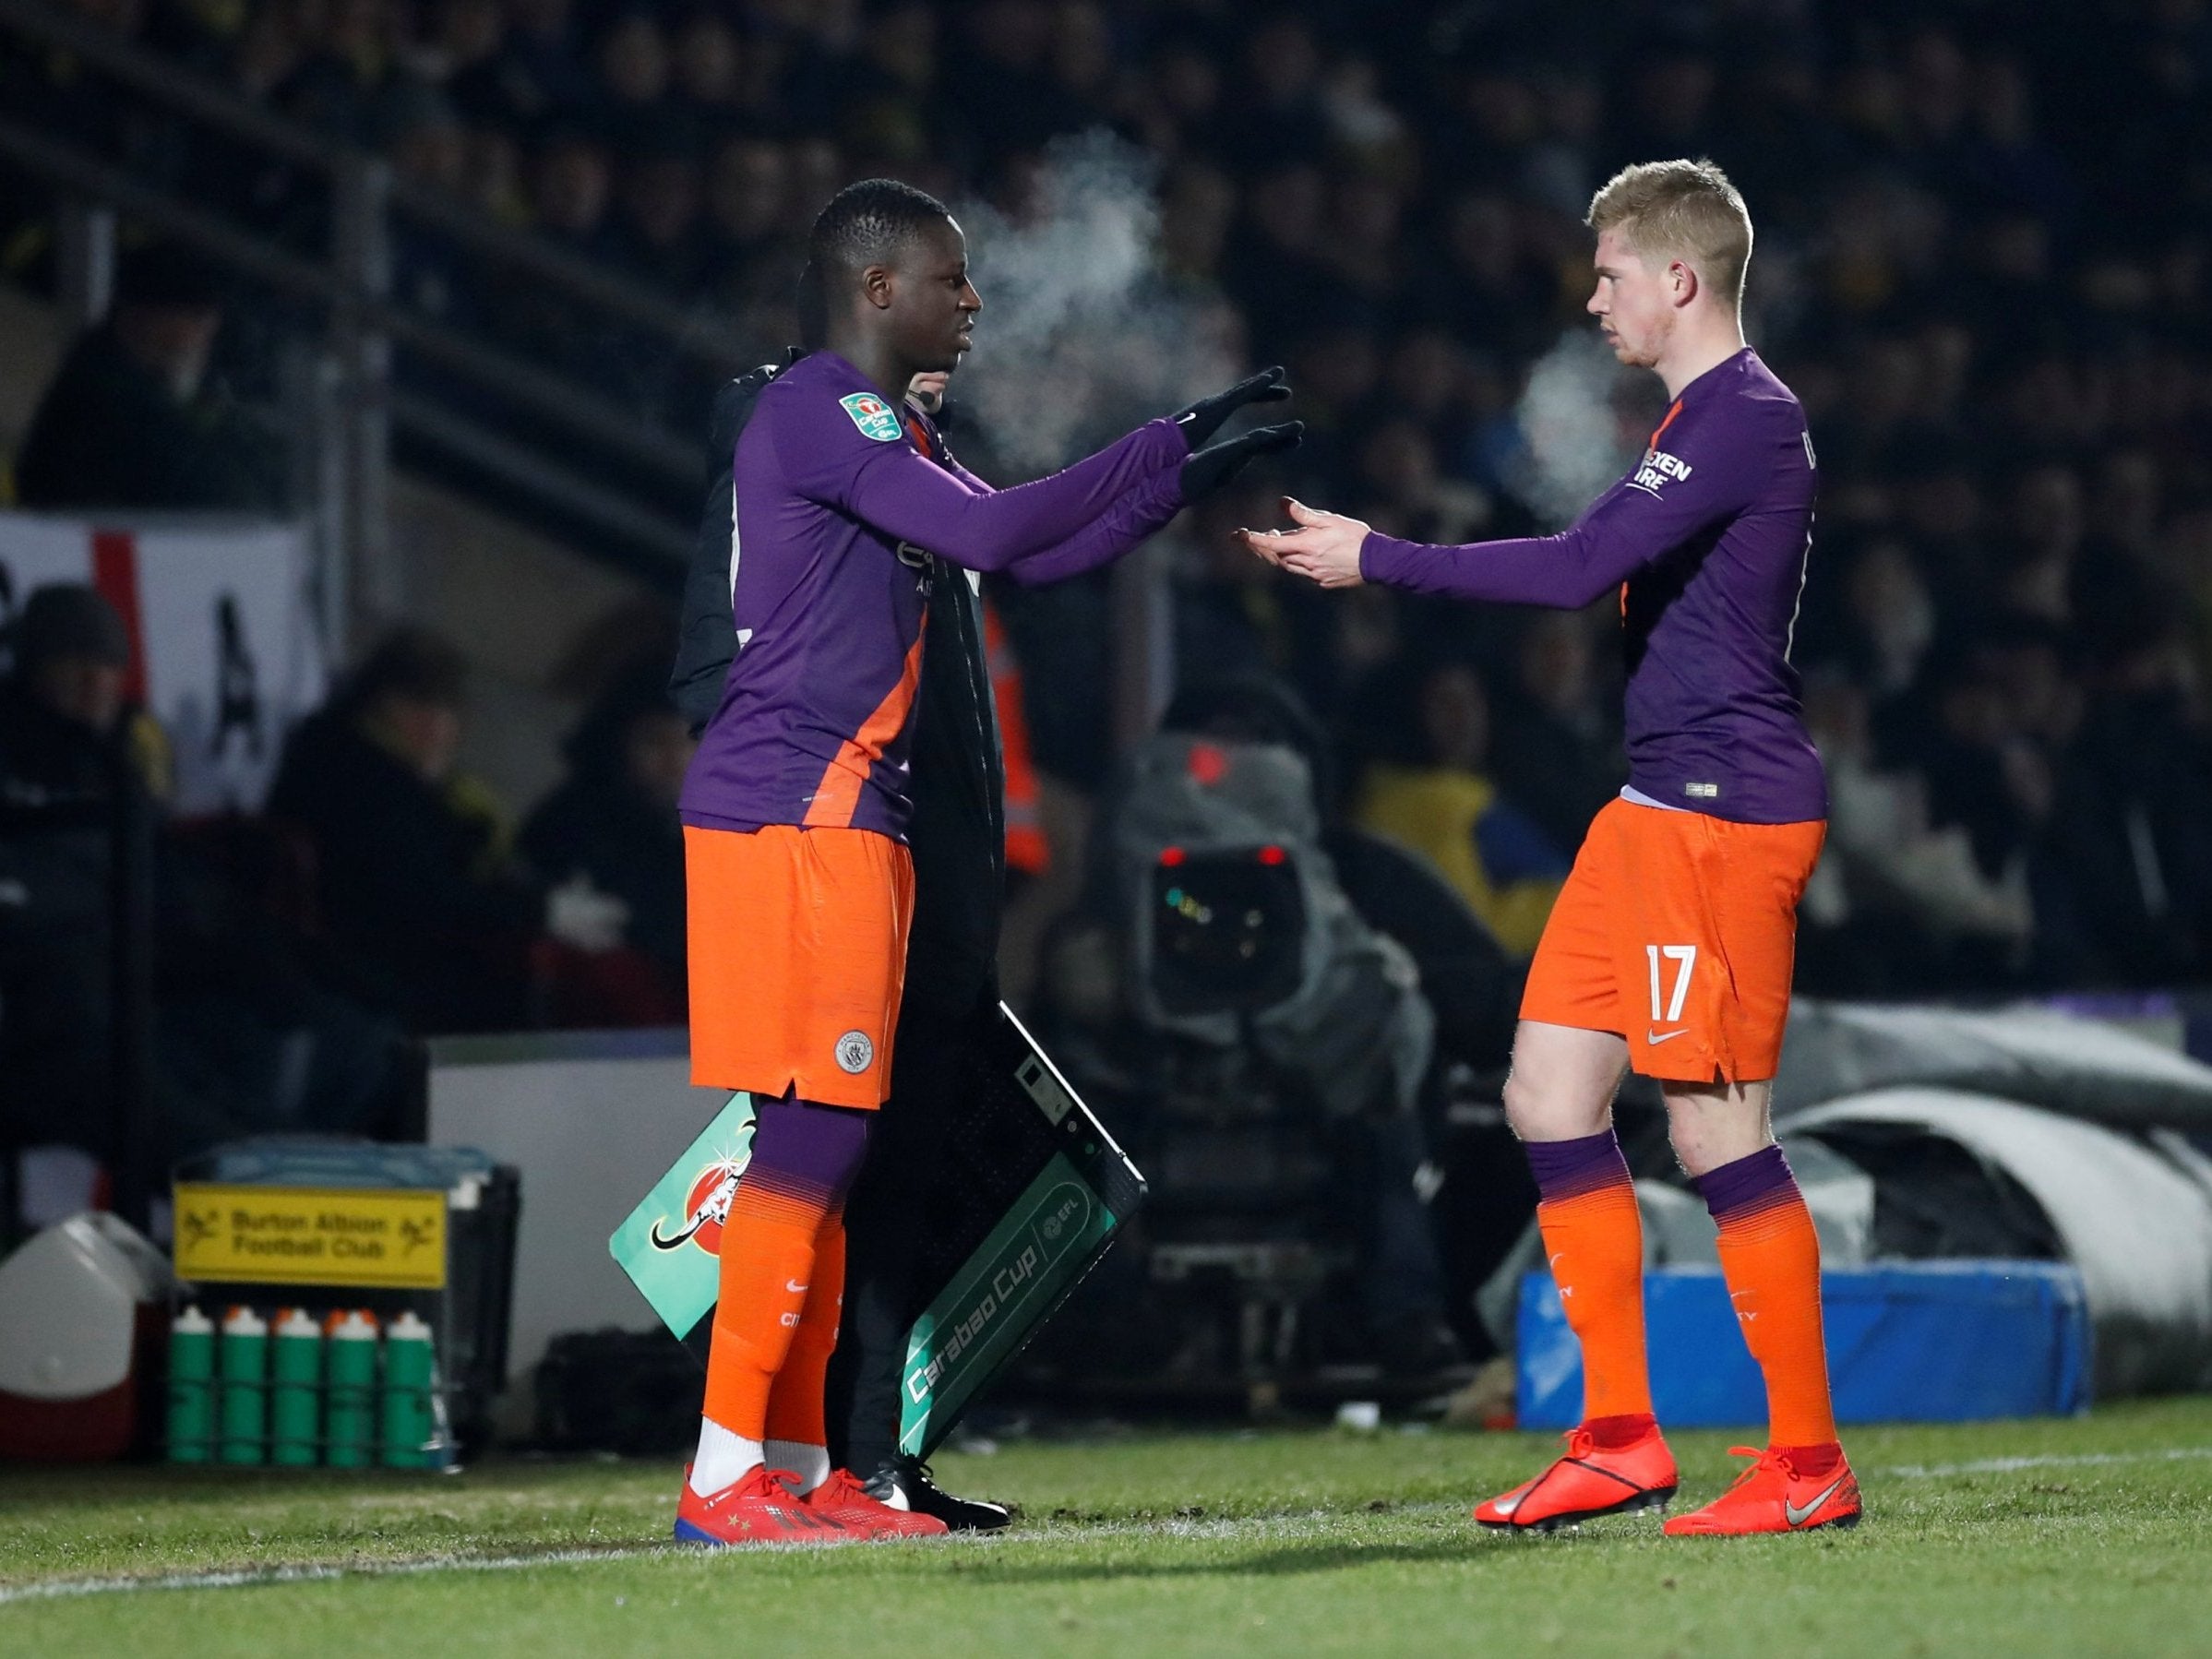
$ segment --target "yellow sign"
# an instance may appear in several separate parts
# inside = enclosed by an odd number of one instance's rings
[[[323,1189],[183,1183],[175,1185],[175,1270],[180,1279],[432,1289],[445,1285],[447,1270],[445,1194],[435,1191],[377,1189]]]

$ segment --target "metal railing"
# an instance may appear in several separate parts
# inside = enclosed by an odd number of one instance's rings
[[[390,249],[395,215],[426,225],[464,255],[636,334],[643,347],[719,376],[741,365],[735,324],[719,311],[678,304],[542,236],[497,224],[467,203],[395,174],[378,156],[328,137],[252,102],[214,78],[150,52],[44,0],[0,0],[0,30],[68,54],[137,99],[321,178],[329,189],[329,244],[318,258],[178,197],[109,161],[0,113],[0,156],[65,200],[56,259],[64,306],[81,324],[104,314],[118,214],[195,248],[232,271],[320,311],[315,370],[293,380],[320,389],[312,423],[286,422],[322,451],[293,472],[314,483],[316,520],[337,544],[324,548],[327,590],[350,594],[387,565],[386,488],[394,428],[431,448],[664,583],[686,557],[699,462],[696,436],[676,434],[589,384],[413,312],[393,299]],[[596,481],[567,462],[559,446],[540,446],[433,391],[393,383],[395,348],[509,407],[636,481],[635,487]]]

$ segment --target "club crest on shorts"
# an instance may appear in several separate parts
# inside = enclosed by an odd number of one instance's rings
[[[876,442],[894,442],[901,436],[902,427],[897,415],[880,397],[871,393],[857,392],[840,398],[840,402],[863,436]]]
[[[856,1029],[848,1032],[838,1039],[835,1048],[835,1057],[840,1068],[851,1075],[858,1075],[867,1071],[873,1061],[873,1041],[863,1032]]]

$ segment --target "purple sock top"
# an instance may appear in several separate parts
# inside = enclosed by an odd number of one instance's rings
[[[1630,1186],[1631,1177],[1615,1131],[1609,1128],[1596,1135],[1561,1140],[1524,1141],[1523,1145],[1543,1201],[1551,1202],[1584,1195],[1611,1186]]]
[[[1770,1144],[1752,1154],[1724,1164],[1693,1180],[1716,1222],[1725,1222],[1759,1211],[1797,1193],[1795,1180],[1779,1144]]]
[[[748,1166],[743,1180],[807,1199],[830,1210],[840,1209],[864,1161],[872,1113],[792,1099],[756,1102],[757,1119]]]

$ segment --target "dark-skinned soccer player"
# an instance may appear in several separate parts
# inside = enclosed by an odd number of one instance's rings
[[[734,453],[730,590],[736,650],[684,789],[693,1081],[752,1093],[758,1111],[750,1160],[724,1228],[700,1442],[679,1498],[676,1536],[708,1546],[933,1534],[943,1522],[879,1502],[827,1454],[822,1379],[836,1338],[843,1275],[843,1208],[889,1090],[913,903],[908,758],[929,592],[952,567],[1044,580],[1096,567],[1127,552],[1255,456],[1296,445],[1297,424],[1261,427],[1201,448],[1237,407],[1285,395],[1276,370],[1135,431],[1060,473],[997,492],[951,461],[928,418],[904,403],[915,376],[953,369],[968,348],[982,302],[969,280],[964,236],[941,203],[898,182],[873,179],[845,188],[816,220],[808,255],[823,302],[823,344],[764,386]]]

